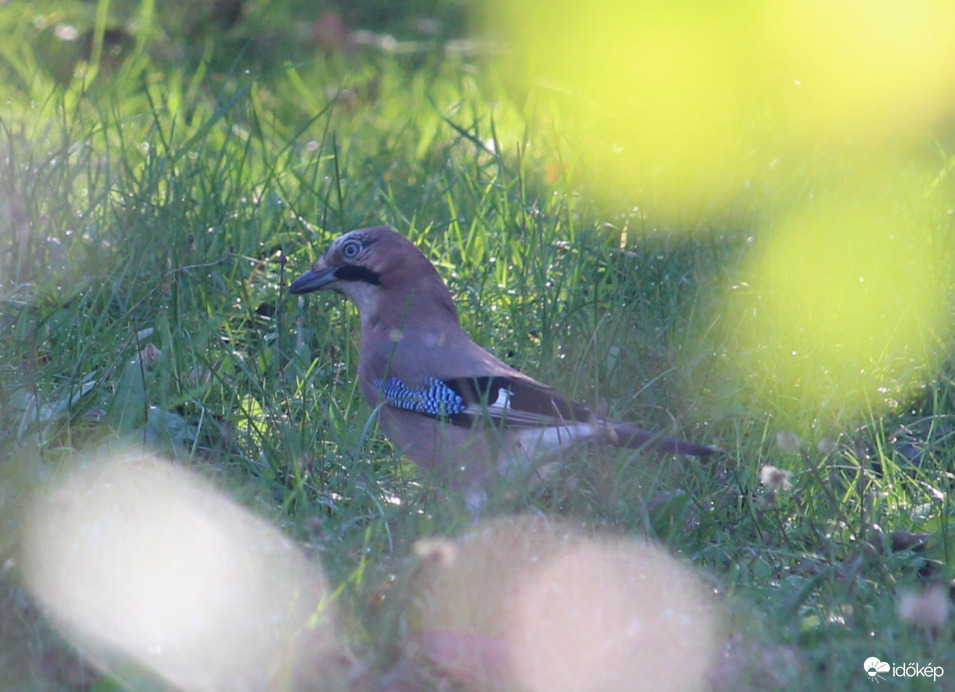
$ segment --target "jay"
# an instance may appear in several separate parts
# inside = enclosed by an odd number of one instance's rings
[[[353,230],[337,238],[310,269],[291,284],[288,290],[295,295],[326,289],[345,295],[358,309],[361,326],[359,385],[366,400],[376,411],[381,428],[400,451],[422,467],[447,473],[450,483],[464,491],[469,508],[476,512],[484,502],[485,485],[494,471],[506,475],[535,470],[540,463],[554,457],[562,448],[596,440],[622,447],[701,456],[716,451],[710,447],[656,435],[630,424],[601,418],[586,407],[509,366],[475,343],[460,326],[457,311],[448,287],[430,261],[410,241],[387,226]]]

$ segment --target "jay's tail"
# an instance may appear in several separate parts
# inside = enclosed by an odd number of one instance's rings
[[[609,426],[612,434],[614,443],[622,447],[665,453],[682,454],[696,456],[704,456],[717,453],[718,449],[708,446],[658,435],[629,424],[615,422]]]

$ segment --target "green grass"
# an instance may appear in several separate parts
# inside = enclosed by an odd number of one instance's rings
[[[554,166],[563,145],[553,131],[525,119],[488,69],[469,55],[442,52],[439,42],[407,55],[369,49],[344,56],[306,53],[294,63],[248,60],[209,39],[207,56],[166,63],[144,41],[88,82],[68,78],[63,85],[38,56],[34,11],[16,3],[0,8],[0,92],[0,565],[0,689],[110,689],[75,659],[17,585],[15,563],[19,513],[35,489],[83,449],[114,435],[131,437],[198,469],[316,553],[359,623],[355,644],[372,667],[388,667],[408,603],[383,593],[412,569],[412,543],[422,537],[460,533],[470,522],[459,501],[397,456],[373,425],[355,384],[358,321],[353,309],[334,295],[291,298],[284,289],[335,234],[386,222],[415,240],[448,280],[466,328],[479,343],[521,369],[612,415],[680,433],[728,450],[716,462],[665,461],[599,449],[574,455],[564,481],[541,487],[497,488],[490,514],[538,511],[633,535],[648,534],[698,566],[734,611],[732,660],[746,688],[867,689],[864,658],[934,663],[955,674],[950,625],[933,635],[907,625],[896,614],[897,595],[930,579],[950,581],[952,367],[948,364],[923,392],[888,416],[844,421],[833,451],[784,451],[774,439],[789,428],[709,375],[720,353],[697,338],[717,316],[717,299],[747,250],[755,219],[745,208],[714,220],[705,234],[662,234],[633,214],[597,208]],[[793,471],[792,489],[772,493],[758,481],[764,464]],[[932,533],[924,550],[890,550],[892,532]],[[150,22],[150,2],[125,8]],[[137,358],[149,346],[156,348],[151,365]],[[904,454],[919,447],[917,466]]]

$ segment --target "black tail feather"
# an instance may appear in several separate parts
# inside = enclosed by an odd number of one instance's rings
[[[614,423],[611,427],[613,442],[619,446],[635,449],[665,453],[682,454],[696,456],[705,456],[719,452],[716,448],[691,442],[661,436],[628,424]]]

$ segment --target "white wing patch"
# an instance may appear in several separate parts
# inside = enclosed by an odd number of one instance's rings
[[[576,444],[584,443],[594,438],[600,431],[593,423],[577,422],[564,425],[557,425],[540,428],[528,428],[515,434],[513,448],[502,454],[499,460],[499,471],[507,477],[509,470],[525,470],[556,455],[561,449]]]

